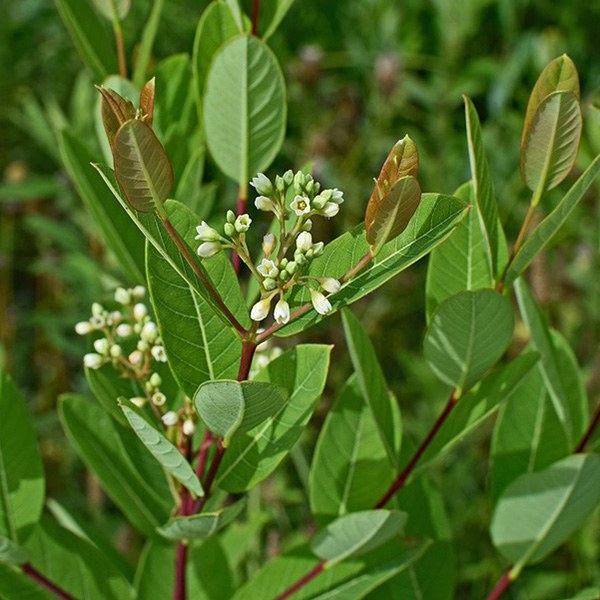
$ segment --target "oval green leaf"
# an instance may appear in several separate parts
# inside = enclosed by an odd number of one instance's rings
[[[382,509],[376,509],[352,513],[339,518],[330,524],[316,535],[311,544],[311,548],[315,555],[328,562],[328,567],[347,558],[358,556],[376,548],[399,534],[403,529],[407,519],[407,513]]]
[[[511,342],[514,325],[513,311],[509,300],[492,290],[479,290],[477,291],[466,291],[451,297],[440,304],[432,316],[431,322],[425,338],[424,347],[425,356],[433,370],[440,379],[460,391],[470,387],[501,357]]]
[[[539,197],[544,190],[549,190],[557,186],[570,172],[576,160],[582,128],[582,113],[579,99],[574,93],[568,92],[555,92],[546,97],[539,106],[524,137],[521,152],[521,172],[524,183]]]
[[[170,162],[162,145],[150,127],[141,120],[133,119],[122,125],[115,137],[114,144],[114,164],[116,177],[127,199],[133,208],[141,212],[151,212],[162,209],[162,204],[168,197],[173,186],[173,171]]]
[[[240,35],[224,45],[215,55],[207,77],[204,104],[204,126],[209,150],[220,169],[238,183],[246,184],[252,175],[267,168],[278,153],[284,137],[286,118],[286,108],[284,80],[279,64],[269,48],[256,37]]]
[[[499,500],[492,519],[491,530],[492,541],[498,550],[515,565],[511,572],[516,576],[524,566],[541,560],[570,537],[583,523],[600,501],[600,455],[575,454],[555,463],[544,471],[522,475],[506,488]]]
[[[160,464],[195,496],[204,496],[204,491],[200,482],[190,465],[180,451],[163,435],[133,410],[126,406],[122,406],[123,413],[134,431],[141,441]]]

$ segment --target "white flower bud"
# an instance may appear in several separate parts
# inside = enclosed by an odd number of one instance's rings
[[[278,268],[273,261],[269,259],[263,258],[257,268],[258,272],[265,278],[276,278],[279,272]]]
[[[161,418],[162,422],[167,426],[173,426],[177,423],[179,419],[178,414],[174,411],[167,411]]]
[[[152,393],[151,399],[152,403],[156,406],[163,406],[166,402],[166,396],[162,392],[158,391],[153,394]]]
[[[84,367],[92,369],[99,369],[104,363],[104,359],[101,355],[94,353],[88,353],[84,355],[83,359]]]
[[[93,331],[95,329],[89,321],[80,321],[82,322],[78,322],[75,326],[75,330],[78,335],[86,335]]]
[[[141,322],[147,314],[147,307],[142,303],[136,303],[133,308],[133,314],[134,318],[137,322]]]
[[[255,321],[262,321],[268,316],[273,295],[271,295],[254,304],[251,310],[251,319]]]
[[[234,225],[235,229],[239,233],[244,233],[248,231],[252,222],[252,220],[248,214],[242,214],[236,218]]]
[[[290,308],[288,303],[282,297],[275,306],[274,313],[274,317],[277,323],[281,324],[285,324],[289,322],[290,316]]]
[[[275,212],[275,205],[273,201],[269,198],[261,195],[256,198],[254,203],[256,208],[259,210],[267,212],[270,211]]]
[[[206,242],[217,242],[222,238],[219,234],[215,229],[211,227],[203,220],[200,225],[196,227],[197,233],[194,239]]]
[[[113,311],[108,314],[107,324],[110,325],[117,325],[122,319],[122,313],[119,311]]]
[[[103,306],[96,302],[92,304],[91,311],[93,316],[100,316],[103,314],[104,310]]]
[[[195,424],[192,419],[187,418],[184,422],[182,428],[183,432],[186,436],[190,436],[194,433],[195,429]]]
[[[140,300],[145,297],[146,290],[144,286],[138,285],[139,286],[135,286],[131,292],[134,300]]]
[[[158,335],[158,329],[156,324],[152,321],[148,321],[143,327],[140,334],[141,339],[146,341],[153,342]]]
[[[343,192],[336,188],[335,188],[331,190],[332,194],[331,201],[337,204],[341,204],[344,202],[343,193]]]
[[[147,403],[147,399],[144,397],[133,397],[129,399],[131,403],[140,408],[141,408]]]
[[[160,362],[167,362],[167,357],[163,346],[161,345],[156,345],[151,348],[151,353],[155,361]]]
[[[136,347],[138,351],[144,352],[148,350],[150,346],[148,342],[146,340],[140,339],[137,343]]]
[[[110,346],[107,338],[99,338],[93,342],[93,346],[97,353],[103,356],[105,356],[108,354]]]
[[[312,230],[312,221],[309,219],[307,219],[304,223],[302,227],[302,231],[309,232]]]
[[[318,313],[322,315],[325,315],[331,311],[332,309],[331,303],[329,301],[322,293],[316,290],[312,289],[310,290],[311,300],[313,306]]]
[[[318,279],[319,283],[324,290],[331,294],[335,293],[339,291],[341,287],[341,283],[337,280],[333,278],[326,277]]]
[[[200,257],[205,258],[209,258],[213,256],[219,252],[223,248],[219,242],[204,242],[197,248],[197,253]]]
[[[106,324],[106,319],[101,315],[96,315],[91,317],[89,321],[93,329],[96,330],[102,329]]]
[[[126,323],[121,323],[123,324],[118,325],[116,329],[116,333],[119,337],[124,338],[129,337],[133,332],[132,326]]]
[[[128,305],[131,301],[131,296],[130,291],[122,287],[117,287],[114,294],[114,300],[123,305]]]
[[[143,354],[140,350],[136,350],[132,352],[129,354],[128,359],[131,364],[135,366],[139,366],[142,364],[143,360]]]
[[[157,373],[152,373],[151,377],[149,379],[150,384],[155,388],[157,388],[161,386],[162,380],[159,374]]]
[[[252,185],[260,195],[265,196],[270,196],[273,192],[273,187],[271,181],[263,173],[259,173],[251,180],[250,185]]]
[[[277,239],[273,233],[267,233],[263,238],[262,249],[266,257],[268,258],[273,250],[274,250],[277,243]]]
[[[309,213],[311,209],[310,201],[308,197],[303,195],[296,195],[290,206],[294,212],[298,216],[302,216]]]
[[[312,248],[312,236],[308,231],[303,231],[296,237],[296,244],[297,250],[303,253],[307,252],[308,250]]]
[[[327,202],[322,210],[319,214],[321,214],[328,218],[333,217],[339,213],[340,208],[338,204],[334,202]]]
[[[119,358],[122,354],[122,349],[120,345],[116,344],[115,344],[111,346],[109,350],[109,354],[111,358],[115,359]]]

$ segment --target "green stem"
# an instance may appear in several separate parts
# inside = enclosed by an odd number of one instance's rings
[[[127,79],[127,71],[125,53],[123,35],[120,21],[117,15],[113,1],[113,29],[115,38],[119,67],[119,73],[122,78]]]

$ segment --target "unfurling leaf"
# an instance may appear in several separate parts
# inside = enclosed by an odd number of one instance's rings
[[[114,150],[114,139],[120,127],[128,121],[135,118],[136,110],[132,102],[124,98],[118,93],[112,89],[101,86],[96,87],[102,96],[101,107],[102,120],[111,150]]]
[[[420,187],[416,179],[419,165],[418,152],[415,143],[406,136],[394,145],[385,162],[377,179],[366,209],[365,218],[366,238],[370,245],[373,255],[377,254],[386,242],[398,236],[405,228],[418,207],[421,195]]]
[[[101,14],[111,21],[114,20],[115,16],[119,19],[125,18],[129,12],[131,7],[131,0],[93,0],[93,3]]]
[[[114,141],[114,157],[115,175],[128,201],[133,208],[141,212],[152,212],[156,210],[164,210],[162,206],[164,201],[169,197],[173,184],[173,172],[171,164],[162,145],[150,127],[141,120],[133,119],[122,125],[117,134]]]
[[[210,430],[223,439],[223,445],[228,446],[231,438],[235,432],[243,433],[255,427],[281,409],[288,396],[287,390],[281,386],[265,382],[223,380],[207,382],[201,385],[195,395],[194,402],[197,412]]]
[[[152,127],[155,95],[155,79],[154,77],[146,83],[141,90],[140,97],[139,106],[142,113],[142,120],[150,127]]]

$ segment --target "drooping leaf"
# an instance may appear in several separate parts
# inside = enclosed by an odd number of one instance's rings
[[[565,91],[572,92],[579,100],[580,94],[579,77],[575,66],[571,59],[565,54],[550,62],[542,71],[531,93],[528,104],[524,121],[522,140],[522,144],[530,128],[535,115],[542,102],[551,94],[558,91]]]
[[[171,164],[162,145],[150,127],[141,120],[133,119],[121,126],[114,140],[114,153],[115,175],[131,206],[141,212],[152,212],[161,209],[164,202],[170,194],[173,184],[173,172]]]
[[[582,112],[578,97],[572,91],[555,92],[546,97],[538,107],[533,117],[529,128],[524,136],[521,154],[521,172],[524,183],[539,196],[542,191],[552,189],[564,180],[574,165],[577,155],[582,128]]]
[[[122,19],[126,17],[131,7],[131,0],[93,0],[93,3],[101,14],[112,22],[115,18]]]
[[[480,224],[478,211],[472,208],[444,243],[434,248],[430,255],[428,264],[426,290],[427,312],[428,320],[436,307],[444,300],[453,295],[465,290],[473,290],[487,288],[491,288],[493,284],[493,278]],[[455,196],[464,200],[470,205],[475,205],[472,183],[468,182],[455,191]]]
[[[545,470],[522,475],[506,488],[498,501],[492,520],[491,530],[492,540],[497,549],[514,564],[511,572],[517,574],[524,566],[541,560],[571,536],[583,523],[600,502],[600,486],[596,485],[600,477],[600,456],[593,454],[575,454],[555,463]]]
[[[242,435],[234,437],[224,456],[216,478],[216,484],[229,492],[241,492],[250,488],[268,476],[284,458],[298,439],[312,415],[316,403],[324,387],[328,371],[330,346],[310,344],[298,346],[284,353],[273,361],[255,377],[254,381],[265,381],[282,386],[287,389],[289,396],[288,400],[277,413],[255,428]]]
[[[265,382],[247,381],[219,380],[206,382],[199,387],[193,399],[196,410],[208,428],[215,434],[223,438],[223,446],[228,447],[233,434],[242,434],[257,426],[283,408],[288,394],[286,388]]]
[[[124,211],[119,207],[110,191],[99,185],[98,179],[89,163],[93,158],[88,149],[68,130],[63,130],[59,137],[59,146],[62,160],[80,195],[86,206],[100,230],[107,246],[113,253],[119,266],[131,284],[137,284],[144,281],[144,268],[143,237]]]
[[[171,541],[205,539],[212,536],[236,519],[246,505],[245,499],[241,499],[233,504],[214,512],[207,512],[185,517],[175,517],[171,519],[164,525],[157,530],[162,536]]]
[[[132,428],[147,449],[163,467],[195,496],[204,496],[204,491],[200,482],[189,463],[182,454],[166,437],[130,408],[126,406],[121,406],[124,414]]]
[[[265,42],[273,35],[289,11],[295,0],[264,0],[260,5],[260,11],[258,25],[258,33]]]
[[[401,439],[401,420],[398,406],[390,402],[390,392],[382,370],[371,342],[359,319],[354,316],[349,310],[345,310],[341,313],[347,345],[363,398],[370,409],[391,465],[399,468],[399,454]]]
[[[146,122],[150,128],[152,127],[155,97],[155,77],[146,82],[142,88],[140,95],[139,106],[142,112],[144,122]]]
[[[113,34],[107,22],[99,17],[89,2],[83,2],[79,0],[55,0],[58,11],[84,63],[92,72],[95,78],[101,81],[109,74],[118,72],[118,66]]]
[[[553,238],[595,180],[600,172],[600,154],[593,161],[585,171],[577,180],[550,214],[533,230],[519,250],[508,268],[505,278],[505,285],[511,285]]]
[[[423,194],[419,207],[405,231],[394,240],[385,245],[381,252],[364,268],[356,275],[342,284],[341,290],[329,297],[333,309],[330,314],[356,301],[374,290],[427,254],[447,237],[466,212],[465,204],[455,197],[438,194]],[[369,245],[366,240],[363,226],[359,226],[353,230],[342,235],[326,246],[323,255],[312,263],[308,273],[312,276],[319,277],[327,276],[340,279],[369,252]],[[312,309],[305,314],[278,331],[277,335],[286,336],[295,334],[325,318]],[[310,293],[304,290],[291,296],[292,309],[310,302]]]
[[[0,564],[10,564],[19,565],[24,563],[29,560],[28,552],[21,546],[9,538],[2,535],[0,535]]]
[[[320,524],[347,513],[371,508],[386,491],[397,473],[391,465],[371,410],[363,398],[356,376],[354,374],[346,383],[329,412],[319,435],[310,471],[310,499],[311,511]],[[385,398],[390,404],[395,401],[386,394]]]
[[[240,35],[228,42],[217,51],[212,61],[206,80],[206,88],[203,106],[204,128],[209,150],[220,169],[235,181],[244,185],[256,173],[265,170],[276,156],[283,141],[286,119],[285,85],[279,64],[269,48],[256,37]]]
[[[513,312],[509,300],[492,290],[479,290],[462,292],[444,301],[433,314],[424,342],[425,357],[436,374],[442,381],[461,391],[473,385],[504,353],[511,341],[514,324]]]
[[[158,241],[159,250],[149,243],[147,249],[147,271],[150,294],[170,366],[177,381],[188,396],[192,398],[200,384],[208,380],[231,378],[236,376],[241,353],[241,342],[230,326],[226,327],[211,304],[199,292],[207,292],[200,288],[196,276],[165,232],[159,227],[152,227],[152,233]],[[223,252],[203,262],[207,276],[225,300],[229,308],[243,326],[249,326],[249,314],[231,263]],[[199,223],[197,216],[180,203],[170,200],[165,205],[165,209],[174,227],[188,244],[195,245],[196,227]],[[165,250],[171,259],[170,263],[165,261]]]
[[[405,525],[407,516],[404,512],[380,509],[356,512],[340,517],[328,525],[315,536],[310,546],[317,556],[331,565],[354,556],[358,556],[376,548],[393,538],[401,532]]]
[[[8,375],[0,367],[0,536],[5,537],[15,544],[24,543],[31,534],[41,515],[44,499],[45,488],[43,467],[37,446],[37,442],[30,416],[23,398]]]
[[[524,383],[519,389],[505,404],[500,413],[494,429],[491,452],[491,490],[492,500],[494,504],[504,489],[520,475],[541,470],[569,454],[568,434],[557,417],[547,392],[540,369],[536,368],[529,373]]]
[[[493,276],[498,272],[498,210],[488,163],[483,144],[480,121],[476,110],[472,102],[468,97],[464,96],[466,125],[467,131],[467,140],[472,178],[473,193],[476,211],[490,270]]]
[[[136,528],[148,536],[156,536],[155,529],[167,520],[172,506],[172,501],[163,470],[156,461],[152,461],[153,470],[148,464],[146,473],[139,473],[139,469],[133,463],[130,456],[140,451],[147,455],[147,451],[140,441],[131,432],[127,438],[119,436],[118,426],[112,418],[87,398],[73,395],[62,396],[59,406],[59,415],[67,436],[84,462],[98,478],[107,494]]]

